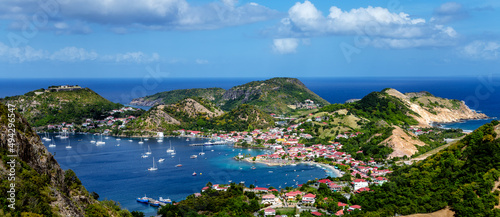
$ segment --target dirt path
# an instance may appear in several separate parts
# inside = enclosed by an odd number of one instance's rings
[[[446,208],[432,213],[422,214],[414,214],[406,216],[403,217],[453,217],[455,213],[448,208]]]

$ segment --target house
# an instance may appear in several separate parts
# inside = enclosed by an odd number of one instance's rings
[[[262,196],[262,204],[266,204],[266,203],[270,204],[274,204],[275,200],[275,195],[271,194],[266,195]]]
[[[358,189],[355,193],[360,193],[366,191],[371,191],[371,189],[367,187],[362,188]]]
[[[303,193],[300,191],[292,191],[285,194],[285,195],[288,200],[295,200],[295,199],[297,195],[301,195]]]
[[[345,207],[349,205],[341,202],[338,202],[338,207],[343,209]]]
[[[350,208],[348,209],[352,211],[357,209],[361,210],[361,206],[357,205],[353,205],[349,207]]]
[[[315,199],[316,195],[310,193],[305,195],[302,198],[302,202],[305,203],[309,203],[313,204],[315,201]]]
[[[342,209],[338,211],[334,214],[337,216],[341,216],[344,215],[344,210]]]
[[[204,192],[210,188],[207,186],[202,188],[202,192]]]
[[[342,186],[339,185],[335,183],[331,183],[330,182],[329,187],[332,191],[337,192],[342,190]]]
[[[276,211],[275,210],[271,208],[267,208],[266,210],[265,208],[264,215],[267,216],[272,215],[276,215]]]
[[[315,211],[310,213],[313,215],[316,216],[322,216],[323,214],[319,212]]]
[[[352,182],[352,186],[353,185],[355,191],[359,190],[357,189],[368,187],[368,182],[366,180],[362,179],[357,179]]]
[[[381,185],[389,180],[386,179],[388,178],[383,177],[377,177],[376,179],[375,177],[374,183],[379,184],[377,185]]]

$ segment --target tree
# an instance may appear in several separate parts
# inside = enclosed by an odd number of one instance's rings
[[[145,214],[143,212],[137,211],[132,211],[131,213],[133,217],[145,217]]]
[[[249,188],[252,189],[254,189],[256,187],[252,184],[250,184]]]

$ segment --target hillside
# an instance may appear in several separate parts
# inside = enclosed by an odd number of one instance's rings
[[[14,138],[18,147],[18,157],[14,158],[16,162],[15,183],[16,196],[15,209],[14,211],[7,206],[11,203],[3,196],[0,200],[0,215],[5,216],[8,214],[15,216],[35,216],[34,214],[40,214],[46,216],[96,216],[94,214],[99,213],[103,216],[131,216],[129,212],[125,210],[120,211],[112,201],[106,201],[100,202],[93,198],[89,192],[82,186],[80,181],[72,170],[63,171],[53,156],[45,147],[42,143],[39,136],[32,130],[29,124],[20,114],[16,112],[14,122],[15,132],[11,137],[8,132],[10,120],[6,116],[12,115],[8,109],[4,104],[0,103],[0,153],[2,160],[0,163],[0,189],[3,193],[9,191],[11,183],[8,178],[10,165],[6,162],[10,162],[12,158],[8,157],[8,138]]]
[[[457,122],[462,120],[481,119],[489,118],[484,114],[478,113],[472,110],[462,101],[437,97],[427,92],[411,93],[407,93],[403,94],[394,89],[389,89],[384,92],[390,95],[402,100],[410,109],[418,115],[410,115],[419,122],[419,126],[428,127],[432,122],[442,123]]]
[[[329,103],[310,90],[299,80],[295,78],[274,78],[263,81],[255,81],[245,84],[233,87],[225,92],[221,99],[217,104],[224,110],[230,110],[241,104],[245,104],[254,105],[264,112],[273,113],[285,113],[290,111],[299,104],[304,103],[306,99],[310,99],[320,106],[328,105]]]
[[[88,88],[76,88],[57,91],[52,88],[46,89],[41,89],[32,91],[22,95],[10,97],[6,97],[0,100],[4,104],[8,103],[16,105],[20,113],[27,119],[29,123],[35,127],[65,122],[79,124],[87,118],[99,119],[109,111],[113,109],[119,109],[121,105],[109,101]]]
[[[139,117],[136,121],[132,122],[129,126],[135,130],[162,131],[180,128],[186,128],[190,129],[195,128],[199,128],[205,126],[207,121],[222,115],[224,113],[211,102],[202,98],[187,98],[171,104],[163,105],[157,105]]]
[[[220,88],[205,88],[177,90],[163,92],[148,96],[132,100],[131,104],[135,105],[152,106],[160,104],[169,104],[174,103],[184,98],[200,97],[211,101],[225,111],[229,111],[242,104],[246,104],[253,105],[265,112],[279,114],[289,112],[295,108],[303,106],[306,99],[314,100],[314,106],[320,106],[328,105],[329,103],[311,91],[299,80],[295,78],[274,78],[263,81],[255,81],[233,87],[226,91]]]
[[[153,95],[148,96],[134,99],[130,102],[131,105],[150,106],[154,106],[162,104],[171,104],[183,99],[187,98],[200,97],[210,101],[215,102],[219,101],[226,90],[219,88],[194,88],[192,89],[187,89],[175,90],[157,93]]]
[[[449,207],[455,212],[455,216],[500,216],[500,209],[493,209],[499,203],[499,189],[494,189],[494,183],[500,179],[500,142],[495,131],[498,127],[499,121],[494,121],[481,127],[458,142],[424,160],[409,166],[404,166],[396,170],[388,177],[391,181],[381,186],[371,186],[372,192],[364,192],[356,195],[351,201],[363,207],[363,216],[394,216],[395,214],[406,215],[417,213],[430,213]]]
[[[236,107],[236,108],[215,119],[211,126],[206,126],[215,129],[229,131],[241,131],[257,129],[264,129],[274,126],[274,120],[271,116],[252,105],[243,104]]]

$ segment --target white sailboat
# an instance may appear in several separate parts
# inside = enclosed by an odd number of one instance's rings
[[[56,147],[56,145],[53,139],[52,142],[49,146],[49,147],[53,148],[51,147]]]
[[[142,139],[142,138],[141,136],[141,141],[138,142],[138,144],[143,144],[144,143]]]
[[[159,162],[160,162],[160,163],[164,161],[166,159],[161,158],[157,161]]]
[[[173,150],[171,145],[171,141],[169,141],[170,143],[170,148],[166,150],[168,151],[165,152],[170,153],[174,152],[174,150]]]
[[[116,141],[121,141],[121,139],[119,138],[117,138]]]
[[[175,149],[175,148],[174,146],[173,152],[169,153],[172,155],[175,155],[176,154]]]
[[[159,143],[163,142],[163,137],[161,137],[157,139],[158,144]]]
[[[148,141],[149,139],[150,138],[145,138],[144,141]]]
[[[156,171],[158,169],[155,164],[154,157],[153,158],[153,167],[147,169],[150,171]]]
[[[71,149],[72,148],[70,144],[70,140],[68,140],[68,146],[67,144],[66,149]]]
[[[205,155],[205,152],[203,152],[203,145],[202,147],[202,151],[198,154],[201,155]]]
[[[179,164],[178,164],[174,167],[182,167],[182,164],[180,164],[180,157],[179,159]]]
[[[102,139],[102,133],[101,136],[101,140],[96,142],[97,147],[98,146],[106,144],[105,143]]]
[[[144,153],[147,155],[151,155],[152,154],[149,144],[148,147],[148,152]]]
[[[93,137],[95,136],[92,136],[92,140],[90,142],[91,144],[95,144],[96,142],[95,138]]]
[[[141,158],[148,158],[150,156],[146,154],[143,154],[142,153]]]
[[[63,135],[59,137],[61,138],[59,139],[68,139],[69,137],[67,133],[68,132],[63,132]]]

